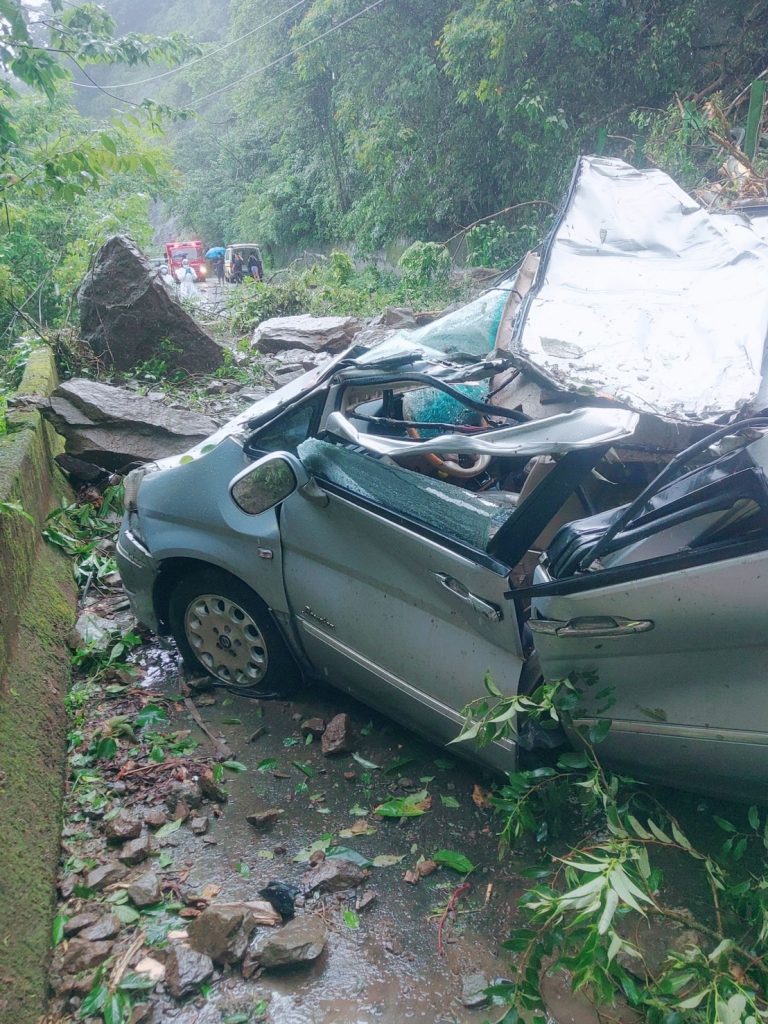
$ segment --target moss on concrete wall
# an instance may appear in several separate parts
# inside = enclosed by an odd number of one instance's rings
[[[43,544],[33,559],[27,594],[20,608],[18,636],[0,703],[0,942],[0,1024],[34,1024],[44,1011],[60,832],[66,726],[64,699],[69,680],[69,655],[65,639],[72,625],[74,601],[69,562],[48,546]]]
[[[69,679],[69,656],[65,640],[74,618],[75,599],[70,561],[43,543],[40,532],[51,506],[67,489],[52,457],[60,450],[60,441],[36,411],[8,414],[9,433],[0,436],[0,500],[20,503],[34,521],[16,514],[0,515],[0,1024],[34,1024],[44,1011],[59,842],[66,726],[64,698]],[[52,354],[47,349],[34,353],[18,393],[47,395],[57,383]]]

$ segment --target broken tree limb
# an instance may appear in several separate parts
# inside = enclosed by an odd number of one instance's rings
[[[462,896],[472,888],[470,882],[464,882],[453,891],[450,897],[447,905],[438,922],[437,939],[437,949],[440,956],[444,955],[443,931],[446,923],[450,915],[455,914],[458,901]]]

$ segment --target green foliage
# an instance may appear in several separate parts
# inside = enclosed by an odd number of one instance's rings
[[[467,707],[463,736],[488,741],[511,733],[521,712],[540,723],[559,721],[580,737],[581,751],[558,756],[555,766],[513,773],[492,799],[502,823],[502,851],[532,832],[540,844],[548,843],[567,817],[577,824],[579,839],[565,855],[549,857],[523,872],[537,881],[519,900],[525,925],[514,930],[502,945],[513,955],[512,980],[490,988],[493,1003],[509,1007],[503,1020],[543,1019],[546,1012],[541,986],[545,973],[567,970],[573,990],[583,990],[592,1002],[605,1007],[624,1000],[651,1024],[730,1022],[752,1024],[765,1019],[768,1002],[768,948],[768,878],[762,869],[768,844],[768,824],[755,806],[748,809],[739,823],[714,815],[714,821],[727,837],[719,849],[697,847],[674,815],[632,780],[605,769],[595,748],[611,728],[607,718],[579,731],[575,723],[585,684],[595,685],[593,679],[544,684],[530,698],[505,698],[490,680],[485,680],[488,696]],[[665,902],[665,869],[700,881],[699,892],[710,892],[710,906],[685,911]],[[669,945],[659,967],[646,963],[638,925],[645,920],[657,921]]]
[[[79,585],[85,585],[87,581],[99,580],[116,570],[116,563],[113,556],[102,554],[98,547],[103,539],[110,538],[116,533],[123,510],[123,486],[120,484],[106,488],[96,503],[71,504],[54,509],[47,518],[43,536],[48,542],[60,548],[74,559],[74,574]]]
[[[447,279],[451,266],[450,256],[445,246],[432,242],[416,241],[409,246],[399,259],[398,264],[403,272],[403,280],[407,289],[420,289],[430,286],[433,282]]]
[[[370,264],[360,271],[355,271],[350,259],[343,253],[334,253],[329,261],[319,260],[308,269],[293,269],[266,283],[245,280],[242,286],[229,292],[230,309],[234,330],[243,334],[252,330],[266,318],[307,313],[317,316],[334,315],[350,315],[368,317],[378,314],[385,307],[407,305],[418,311],[465,300],[472,294],[472,282],[452,281],[447,275],[451,260],[444,247],[428,243],[414,243],[406,272],[401,279]],[[343,268],[343,283],[339,280],[339,266]],[[333,256],[345,258],[334,262]]]
[[[221,57],[215,81],[240,83],[202,105],[200,119],[176,132],[177,159],[186,176],[174,205],[183,221],[208,238],[255,239],[282,262],[307,245],[354,241],[357,253],[377,251],[406,239],[443,240],[507,207],[539,199],[558,205],[577,153],[594,150],[598,136],[605,139],[605,153],[655,162],[656,142],[644,149],[646,138],[675,96],[712,95],[714,84],[733,98],[763,66],[768,9],[749,0],[650,0],[646,3],[612,0],[543,3],[539,0],[421,0],[417,3],[383,4],[336,31],[335,27],[357,10],[349,0],[310,0]],[[476,231],[469,252],[475,265],[501,266],[522,256],[530,238],[541,238],[551,215],[550,206],[520,208],[504,215],[502,226]],[[275,14],[270,0],[230,0],[229,41]],[[210,64],[191,74],[193,92],[210,93]],[[242,77],[277,60],[268,73]],[[707,170],[692,156],[699,178]]]

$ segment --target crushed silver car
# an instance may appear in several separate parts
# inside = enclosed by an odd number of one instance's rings
[[[258,403],[185,455],[142,467],[126,477],[126,514],[118,545],[119,567],[138,619],[156,632],[173,634],[188,665],[236,691],[262,696],[287,694],[299,675],[326,680],[441,742],[451,741],[460,730],[463,706],[478,696],[487,672],[505,695],[531,691],[542,677],[595,676],[614,693],[606,755],[638,776],[760,800],[768,780],[768,720],[761,694],[768,658],[764,583],[768,545],[768,421],[743,415],[760,401],[759,369],[768,326],[768,304],[761,300],[731,345],[725,319],[706,343],[730,376],[721,402],[706,369],[701,393],[691,379],[682,405],[672,384],[634,397],[626,381],[639,375],[637,358],[602,367],[603,380],[592,387],[587,337],[578,317],[569,323],[563,296],[573,287],[583,308],[580,256],[590,274],[606,260],[615,287],[620,273],[631,283],[635,259],[662,275],[677,243],[692,275],[704,240],[714,281],[721,250],[728,275],[737,263],[758,277],[768,271],[768,249],[743,223],[716,230],[679,202],[655,172],[627,172],[621,161],[582,162],[550,242],[478,302],[416,331],[398,332],[374,347],[355,346]],[[610,214],[628,188],[648,186],[665,212],[658,229],[645,217],[640,242],[612,232]],[[696,319],[676,318],[670,299],[661,311],[692,330],[676,334],[675,364],[696,372]],[[507,740],[473,752],[491,766],[513,770],[517,749]],[[632,323],[643,332],[643,362],[652,367],[658,339],[636,311],[642,300],[635,288]],[[604,178],[605,210],[597,216],[596,175]],[[564,253],[574,278],[564,281],[556,263]],[[572,332],[581,337],[579,354],[567,347]],[[579,249],[574,233],[582,221],[586,241]],[[632,350],[631,331],[624,330],[623,352]],[[584,722],[604,713],[586,705]]]

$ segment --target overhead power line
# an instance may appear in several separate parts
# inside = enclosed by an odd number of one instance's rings
[[[239,85],[244,81],[268,70],[309,47],[338,30],[382,4],[386,0],[376,0],[364,8],[346,18],[317,36],[287,52],[267,64],[243,74],[236,79],[196,99],[191,109],[195,109],[202,103],[226,91]]]
[[[97,84],[74,82],[75,87],[86,89],[97,89],[107,88],[111,90],[132,88],[145,85],[175,74],[201,63],[234,46],[265,28],[307,2],[307,0],[298,0],[293,5],[235,39],[221,45],[185,63],[153,76],[131,82],[112,84],[108,83],[103,87]]]

